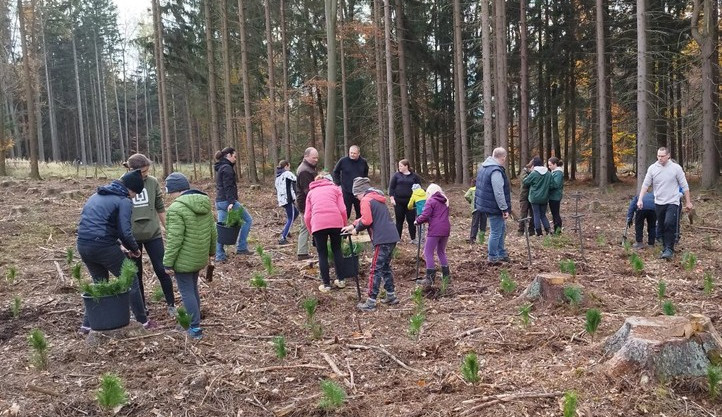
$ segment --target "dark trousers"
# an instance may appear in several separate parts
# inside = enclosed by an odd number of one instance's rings
[[[387,294],[396,292],[393,279],[393,275],[390,264],[396,243],[375,245],[374,254],[371,266],[368,285],[368,294],[369,298],[376,300],[382,281]]]
[[[658,228],[657,233],[662,236],[664,249],[674,250],[678,224],[680,206],[676,204],[659,205],[655,204],[655,209],[658,223]]]
[[[562,220],[560,214],[560,208],[561,200],[549,200],[548,203],[553,220],[554,228],[554,233],[561,233],[562,225]]]
[[[415,207],[409,210],[407,207],[410,199],[395,198],[396,205],[394,207],[396,226],[400,238],[402,235],[404,220],[407,223],[410,237],[413,241],[416,237],[416,228],[413,223],[414,223],[416,216]]]
[[[347,218],[350,219],[351,208],[354,207],[355,211],[356,220],[361,217],[360,210],[360,201],[351,193],[346,191],[342,191],[343,198],[346,209]]]
[[[201,314],[200,309],[200,298],[198,288],[198,278],[199,274],[197,270],[196,272],[180,273],[176,273],[175,276],[179,291],[181,295],[183,304],[186,310],[191,317],[190,328],[200,328],[200,318]]]
[[[291,226],[293,222],[299,215],[299,211],[293,203],[289,203],[283,206],[287,217],[287,221],[281,234],[281,239],[286,239],[290,231]]]
[[[652,210],[637,210],[635,214],[635,240],[640,243],[643,242],[643,237],[644,223],[646,220],[648,233],[648,245],[654,245],[656,237],[656,221],[657,219],[656,212]]]
[[[174,295],[172,279],[166,273],[163,263],[164,251],[164,247],[162,238],[158,238],[153,240],[144,242],[138,242],[141,252],[145,249],[151,262],[153,269],[160,283],[167,305],[174,306]],[[143,277],[142,255],[141,257],[133,259],[138,269],[138,274],[139,288],[144,305],[147,305],[145,295],[143,281]]]
[[[339,269],[343,262],[343,254],[341,248],[341,241],[340,228],[321,229],[313,233],[313,237],[318,255],[319,261],[319,267],[323,284],[330,287],[330,279],[327,242],[330,239],[331,249],[333,255],[336,274],[338,279]]]
[[[486,230],[487,221],[487,217],[486,213],[483,213],[478,210],[472,213],[472,220],[470,234],[470,241],[472,242],[476,241],[478,232],[481,231],[482,235],[484,235]]]

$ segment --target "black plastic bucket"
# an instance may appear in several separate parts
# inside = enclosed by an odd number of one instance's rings
[[[89,320],[91,329],[100,331],[120,328],[128,325],[130,321],[129,300],[129,290],[124,293],[115,295],[94,298],[84,294],[83,297],[86,314]]]
[[[227,227],[219,222],[217,225],[217,239],[219,244],[226,245],[232,245],[236,244],[241,227]]]
[[[359,261],[357,253],[352,255],[346,256],[343,257],[343,262],[341,266],[336,266],[337,274],[340,279],[352,278],[358,276],[359,266]]]

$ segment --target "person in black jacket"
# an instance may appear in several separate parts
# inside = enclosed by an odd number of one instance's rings
[[[319,153],[315,148],[309,147],[304,152],[303,160],[299,165],[296,171],[297,183],[296,181],[297,191],[297,202],[298,209],[301,214],[305,213],[306,198],[309,192],[311,182],[313,182],[317,174],[317,167],[319,159]],[[309,248],[308,242],[310,235],[307,229],[304,221],[301,221],[298,237],[297,252],[297,260],[303,260],[310,259]]]
[[[352,194],[353,180],[359,177],[368,177],[369,167],[367,161],[360,156],[360,148],[356,145],[349,147],[349,152],[348,156],[341,158],[337,163],[333,171],[333,177],[336,184],[341,186],[344,202],[346,209],[347,218],[350,218],[351,210],[352,206],[355,210],[356,218],[360,218],[360,201]]]
[[[414,224],[416,216],[415,209],[408,209],[408,203],[413,192],[412,188],[413,184],[422,184],[421,178],[410,169],[410,162],[406,159],[401,159],[398,164],[398,171],[391,178],[389,188],[389,193],[391,202],[394,207],[396,226],[399,236],[402,236],[402,232],[404,220],[407,222],[408,228],[412,243],[416,244],[416,228]]]
[[[249,213],[238,201],[238,194],[236,180],[236,175],[234,168],[237,158],[235,148],[227,147],[215,154],[216,161],[214,168],[216,175],[216,207],[218,214],[218,222],[224,222],[228,215],[228,211],[232,209],[243,209],[243,225],[240,231],[237,243],[236,253],[246,255],[252,253],[248,250],[247,243],[248,237],[252,223],[252,218]],[[216,261],[224,262],[227,258],[223,244],[217,243],[216,253],[215,257]]]

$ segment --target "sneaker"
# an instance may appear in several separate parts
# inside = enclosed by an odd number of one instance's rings
[[[365,302],[357,304],[357,308],[362,311],[368,312],[375,311],[376,307],[376,300],[372,299],[373,298],[368,298]]]
[[[203,337],[202,330],[201,328],[190,328],[188,331],[188,335],[193,339],[199,340],[200,339]]]
[[[170,305],[167,307],[167,311],[170,317],[172,318],[176,318],[177,314],[176,306]]]
[[[298,254],[297,256],[297,260],[307,260],[312,258],[312,256],[308,254]]]
[[[338,288],[342,289],[346,287],[346,285],[345,280],[341,280],[337,279],[334,282],[334,283]]]
[[[413,245],[418,245],[419,242],[418,239],[414,238],[416,239],[413,239],[409,242]]]
[[[141,325],[147,330],[153,329],[159,326],[153,321],[149,319],[144,323]]]
[[[643,249],[645,248],[645,244],[642,242],[637,242],[632,245],[632,248],[637,249]]]
[[[399,300],[395,295],[394,293],[387,293],[386,298],[378,300],[382,303],[388,305],[395,305],[399,304]]]
[[[281,245],[286,245],[290,243],[287,239],[283,238],[281,238],[280,240],[279,238],[278,244]]]
[[[78,331],[78,333],[82,335],[86,335],[90,333],[91,329],[90,327],[81,325]]]
[[[669,260],[672,259],[674,253],[672,249],[667,248],[661,253],[660,258],[661,259]]]
[[[236,254],[243,255],[250,255],[251,253],[248,249],[244,249],[242,250],[238,250],[237,249]]]
[[[323,284],[320,284],[318,288],[321,293],[328,293],[331,291],[331,287]]]

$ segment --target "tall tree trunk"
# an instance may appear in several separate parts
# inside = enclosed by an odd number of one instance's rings
[[[34,1],[28,9],[24,6],[22,0],[18,0],[17,5],[21,42],[21,46],[23,54],[23,77],[27,114],[26,135],[28,139],[30,160],[30,178],[36,180],[40,180],[37,148],[38,146],[36,128],[35,95],[33,89],[33,81],[34,77],[31,64],[33,47],[31,42],[28,38],[28,27],[32,27],[32,22],[26,22],[26,18],[35,18]]]
[[[521,168],[530,160],[529,137],[529,78],[528,55],[528,38],[527,25],[526,6],[527,0],[520,0],[520,89],[519,142],[520,155],[519,168],[521,174]]]
[[[0,176],[7,176],[6,160],[7,152],[9,147],[6,141],[6,118],[5,89],[0,85]],[[0,35],[0,44],[3,44],[4,40],[1,32]],[[4,53],[0,50],[0,59],[4,59]]]
[[[161,119],[161,142],[163,162],[163,178],[167,177],[172,171],[169,120],[167,101],[165,77],[165,67],[163,39],[163,28],[159,0],[152,0],[153,13],[155,33],[155,43],[156,61],[158,76],[158,87],[159,107]]]
[[[495,20],[496,70],[496,101],[497,111],[496,115],[497,129],[497,133],[499,140],[499,146],[508,148],[508,136],[507,132],[508,126],[508,107],[507,90],[508,86],[507,77],[507,45],[505,0],[495,0]]]
[[[648,77],[648,55],[646,10],[647,12],[646,0],[637,0],[636,4],[637,38],[637,159],[637,190],[641,189],[642,184],[645,177],[648,166],[651,162],[652,158],[650,138],[649,88]]]
[[[400,101],[402,121],[402,126],[404,146],[404,152],[403,157],[407,159],[413,163],[415,156],[414,151],[409,104],[405,44],[405,23],[403,19],[404,14],[401,0],[395,1],[396,15],[397,41],[399,68],[399,81]]]
[[[134,129],[135,137],[135,146],[134,153],[140,153],[140,148],[139,139],[140,135],[139,130],[139,122],[140,116],[139,118],[138,103],[139,99],[138,92],[138,86],[139,80],[134,80],[135,94],[134,104],[135,126],[135,131]],[[130,148],[130,142],[129,145]]]
[[[271,9],[270,0],[265,0],[265,13],[266,35],[267,50],[268,72],[268,88],[270,115],[270,127],[269,158],[273,164],[278,163],[278,138],[276,110],[275,81],[275,70],[271,21]]]
[[[214,149],[221,150],[221,144],[218,129],[218,115],[216,91],[215,56],[214,52],[213,27],[212,11],[211,6],[214,0],[203,0],[205,20],[205,34],[207,54],[208,82],[208,102],[210,109],[210,121],[209,123],[210,143]]]
[[[151,154],[150,131],[152,128],[152,113],[149,108],[148,83],[149,74],[148,73],[148,67],[144,64],[144,102],[145,124],[145,135],[146,147],[148,154],[149,158],[153,159],[153,156]]]
[[[284,138],[285,160],[290,161],[292,156],[291,152],[290,131],[290,115],[288,89],[288,68],[287,45],[286,11],[285,0],[280,0],[281,40],[282,47],[283,75],[283,109],[284,131]]]
[[[80,139],[81,162],[87,166],[88,160],[87,161],[86,147],[85,132],[83,114],[83,106],[81,94],[77,52],[75,37],[73,33],[72,40],[72,44],[75,78],[75,82],[77,102],[78,124],[78,128]]]
[[[238,144],[237,137],[234,133],[233,120],[232,116],[233,112],[231,92],[231,81],[230,48],[228,22],[228,0],[224,0],[221,4],[221,50],[223,70],[224,107],[225,113],[225,142],[226,146],[232,146],[238,149]]]
[[[42,50],[44,62],[46,90],[47,96],[51,143],[52,157],[53,161],[60,161],[61,159],[60,142],[58,137],[56,113],[53,90],[50,80],[50,69],[48,64],[46,43],[45,36],[45,32],[44,28],[41,28],[40,33],[42,44]]]
[[[469,184],[469,148],[467,132],[466,113],[466,92],[465,88],[466,82],[465,72],[463,62],[463,53],[462,32],[461,28],[463,20],[460,0],[454,0],[453,4],[454,36],[454,67],[456,100],[456,117],[459,134],[455,146],[461,150],[457,153],[457,157],[460,157],[456,164],[457,168],[456,183]]]
[[[100,58],[98,50],[97,40],[98,36],[94,32],[94,45],[95,57],[96,73],[98,93],[98,98],[97,107],[99,115],[100,123],[99,127],[100,131],[98,155],[98,163],[107,163],[109,159],[106,153],[108,148],[106,134],[106,125],[108,121],[105,117],[106,113],[104,111],[105,108],[103,90],[104,86],[101,80],[101,69]]]
[[[490,31],[490,23],[489,0],[481,0],[480,4],[481,10],[482,51],[483,99],[484,155],[491,156],[494,148],[493,134],[494,130],[494,118],[493,120],[494,109],[492,99],[493,92],[492,87],[493,78],[491,65],[492,53]]]
[[[384,32],[385,44],[386,66],[386,101],[388,129],[389,173],[389,177],[394,174],[397,162],[396,157],[396,140],[394,124],[395,120],[393,100],[393,66],[392,55],[391,32],[391,15],[390,0],[384,0]]]
[[[343,130],[343,146],[344,152],[341,152],[341,156],[349,148],[348,133],[349,128],[348,123],[348,108],[347,85],[347,78],[345,60],[345,54],[344,41],[346,33],[344,9],[345,9],[345,0],[340,0],[341,2],[340,12],[341,26],[341,35],[339,41],[339,49],[341,70],[342,108]]]
[[[241,70],[243,89],[244,111],[244,117],[246,137],[246,148],[248,156],[248,160],[249,180],[254,184],[258,183],[258,179],[252,133],[250,82],[248,78],[248,48],[246,30],[246,26],[244,4],[244,0],[238,0],[239,25],[241,46]]]
[[[374,53],[376,81],[376,91],[378,138],[377,138],[382,187],[384,189],[388,186],[388,182],[390,178],[388,174],[393,168],[393,164],[390,166],[387,159],[383,157],[383,151],[386,147],[385,141],[386,135],[386,129],[384,121],[384,114],[383,110],[384,104],[384,86],[383,81],[384,77],[382,67],[383,63],[382,58],[382,37],[380,29],[382,25],[381,14],[381,0],[373,0],[374,28]]]
[[[123,119],[121,115],[119,97],[118,93],[116,77],[113,75],[113,86],[116,105],[116,110],[118,121],[118,125],[120,144],[121,159],[123,160],[127,157],[125,145],[125,141],[123,131]]]
[[[336,99],[336,82],[337,78],[336,59],[336,32],[337,0],[325,0],[326,31],[327,43],[327,102],[325,140],[325,151],[324,164],[326,171],[331,171],[336,160],[335,155]]]
[[[599,186],[602,190],[608,186],[608,148],[607,144],[608,138],[607,103],[606,78],[605,58],[604,57],[605,50],[604,27],[604,0],[596,0],[596,48],[597,70],[597,77],[598,121],[599,137],[598,141],[599,145]]]

